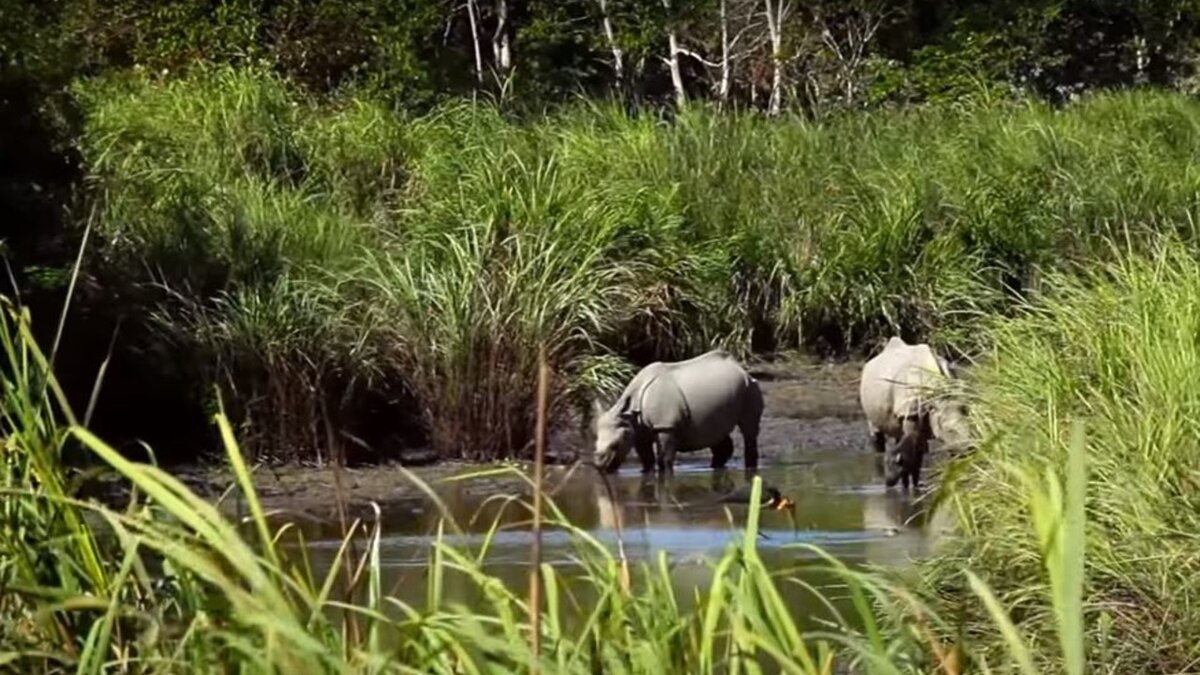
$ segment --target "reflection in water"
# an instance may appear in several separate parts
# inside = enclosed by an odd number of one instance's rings
[[[913,559],[920,555],[924,538],[919,529],[921,511],[908,496],[898,491],[887,491],[866,495],[863,504],[863,529],[867,534],[884,535],[869,538],[864,545],[864,559],[872,565],[884,565],[896,568],[908,568]]]
[[[746,506],[726,501],[727,497],[738,491],[739,487],[729,469],[718,469],[692,480],[678,480],[675,476],[656,474],[643,474],[637,481],[616,479],[601,476],[592,482],[591,489],[596,499],[599,527],[605,529],[627,528],[630,520],[636,525],[650,527],[669,524],[693,528],[728,527],[730,522],[723,504]],[[753,473],[747,472],[742,492],[748,495]]]
[[[865,531],[879,531],[892,535],[908,528],[912,521],[922,513],[907,495],[894,491],[866,495],[863,507],[863,526]]]
[[[705,590],[711,582],[711,564],[729,545],[740,543],[748,505],[723,501],[728,494],[749,487],[753,473],[738,469],[711,470],[701,456],[681,461],[673,476],[644,475],[636,468],[605,478],[589,467],[547,467],[546,480],[551,499],[569,521],[615,552],[619,527],[627,557],[636,565],[666,552],[673,563],[672,582],[684,609],[693,601],[695,589]],[[928,550],[929,538],[918,508],[907,494],[882,489],[874,454],[791,450],[758,469],[765,485],[772,485],[796,502],[795,527],[786,513],[765,509],[761,512],[759,551],[772,570],[796,569],[795,574],[820,589],[833,581],[812,568],[815,554],[794,545],[800,543],[816,544],[850,564],[865,563],[903,568]],[[385,583],[401,601],[422,605],[430,550],[443,513],[458,525],[445,527],[446,542],[478,552],[495,524],[486,555],[486,570],[522,594],[527,583],[530,541],[527,485],[519,480],[492,477],[434,483],[440,505],[423,497],[404,498],[383,506],[384,535],[380,554],[390,577]],[[543,536],[543,559],[559,569],[564,584],[571,585],[580,548],[563,530],[552,527]],[[328,564],[337,549],[337,529],[302,524],[318,568]],[[803,625],[823,610],[799,584],[782,584],[779,589]],[[485,601],[481,593],[466,582],[446,585],[454,600],[469,604]],[[575,587],[583,607],[588,588]],[[848,609],[839,599],[834,606]]]

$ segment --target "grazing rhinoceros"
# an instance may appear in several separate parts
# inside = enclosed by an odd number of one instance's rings
[[[906,490],[911,479],[914,487],[919,487],[921,466],[931,437],[953,446],[965,442],[969,437],[965,407],[961,401],[931,396],[930,389],[939,377],[954,377],[949,365],[926,344],[909,345],[898,337],[891,337],[882,351],[864,365],[860,385],[860,400],[876,452],[884,452],[887,436],[898,442],[887,464],[896,466],[885,477],[886,487],[892,487],[901,479]]]
[[[652,363],[637,373],[614,404],[606,410],[594,403],[595,462],[609,473],[617,471],[632,446],[636,450],[645,472],[653,472],[655,465],[653,446],[657,445],[657,465],[660,471],[672,471],[676,453],[711,448],[713,468],[722,468],[733,454],[732,430],[737,426],[744,441],[746,469],[757,468],[757,436],[764,405],[759,385],[730,354],[718,349],[684,361]]]

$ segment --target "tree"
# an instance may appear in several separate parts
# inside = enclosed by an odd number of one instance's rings
[[[607,0],[597,0],[601,14],[603,31],[610,51],[612,55],[612,66],[618,91],[624,91],[625,84],[624,79],[624,56],[623,51],[615,36],[612,19],[609,12]]]
[[[508,0],[496,0],[496,27],[493,36],[493,49],[495,66],[502,76],[507,74],[511,67],[511,37],[509,25],[509,5]]]
[[[784,59],[783,44],[783,27],[785,22],[791,14],[791,4],[789,0],[764,0],[764,11],[767,23],[771,50],[772,72],[772,78],[768,108],[768,114],[773,116],[778,115],[782,107]]]
[[[685,107],[687,98],[680,67],[679,57],[681,52],[671,10],[671,0],[660,0],[667,16],[665,29],[668,41],[668,53],[665,59],[668,66],[677,107],[681,109]]]

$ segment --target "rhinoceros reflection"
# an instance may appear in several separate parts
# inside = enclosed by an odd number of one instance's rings
[[[868,563],[883,565],[893,569],[910,567],[915,560],[928,556],[932,549],[953,526],[950,510],[944,505],[930,512],[928,505],[902,493],[884,492],[866,494],[863,503],[863,531],[869,535],[865,545],[864,556]]]
[[[636,476],[602,477],[592,482],[591,490],[596,506],[599,527],[605,529],[627,528],[652,525],[658,528],[708,529],[724,532],[737,523],[731,523],[725,506],[745,510],[745,503],[737,503],[736,495],[748,496],[750,471],[740,489],[733,471],[719,469],[692,476],[652,474]]]

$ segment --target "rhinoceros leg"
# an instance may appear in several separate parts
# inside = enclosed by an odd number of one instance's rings
[[[903,424],[903,433],[899,442],[893,450],[889,463],[896,466],[885,479],[885,485],[890,488],[902,480],[905,490],[909,489],[910,482],[915,476],[919,482],[919,473],[924,447],[928,444],[924,436],[924,429],[920,419],[914,416],[905,418]]]
[[[871,436],[872,446],[876,453],[883,454],[886,450],[886,437],[885,433],[879,430],[872,429]]]
[[[928,437],[925,433],[921,433],[915,449],[909,462],[913,485],[914,489],[920,490],[921,473],[923,460],[928,450]]]
[[[757,468],[759,456],[757,442],[761,419],[765,406],[760,386],[754,378],[749,378],[745,401],[741,418],[738,423],[738,427],[743,438],[745,470],[753,470]]]
[[[635,441],[634,447],[642,466],[642,470],[644,474],[652,473],[655,469],[654,438],[651,434],[645,433],[639,433]]]
[[[757,428],[751,434],[743,431],[744,449],[744,468],[748,470],[753,470],[757,469],[759,455],[757,445]]]
[[[676,444],[675,439],[672,433],[668,431],[658,432],[656,440],[658,454],[657,461],[659,471],[664,473],[673,472],[676,452]]]
[[[734,451],[734,446],[731,436],[726,435],[721,441],[711,447],[712,453],[712,468],[717,469],[724,468]]]

